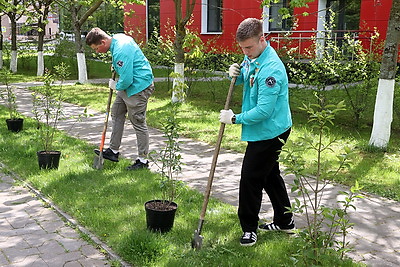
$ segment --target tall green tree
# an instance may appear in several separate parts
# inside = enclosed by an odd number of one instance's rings
[[[44,76],[44,57],[43,53],[44,43],[45,29],[48,22],[48,16],[51,9],[52,5],[56,0],[30,0],[29,2],[31,7],[33,8],[35,12],[29,12],[29,15],[32,20],[36,22],[37,26],[38,37],[37,56],[37,76]]]
[[[115,4],[105,1],[93,14],[88,20],[87,27],[88,30],[94,27],[98,27],[102,29],[107,32],[113,33],[122,32],[124,31],[124,13],[123,6],[116,6]]]
[[[0,9],[9,17],[11,25],[11,52],[10,69],[13,73],[17,73],[17,22],[24,14],[27,9],[26,1],[22,0],[0,0]]]
[[[1,29],[0,31],[0,69],[4,68],[3,67],[3,36],[2,31]],[[2,20],[3,12],[0,12],[0,30],[1,28],[2,26]]]
[[[389,142],[391,129],[391,124],[393,116],[393,104],[394,94],[395,78],[397,70],[398,52],[399,52],[398,48],[400,43],[400,0],[393,0],[388,25],[380,72],[378,87],[376,98],[372,131],[369,143],[372,146],[385,150]]]
[[[70,0],[68,1],[56,0],[57,4],[63,9],[68,11],[71,16],[71,22],[75,38],[75,48],[77,56],[78,70],[78,79],[80,83],[86,83],[88,78],[87,79],[86,57],[85,59],[84,47],[81,36],[83,27],[88,20],[99,8],[103,3],[108,3],[114,6],[114,7],[122,9],[125,4],[130,3],[142,3],[142,0],[128,0],[124,1],[118,0]]]
[[[57,0],[57,4],[61,7],[69,11],[71,15],[71,19],[75,38],[75,49],[77,57],[78,69],[78,79],[80,83],[86,83],[88,78],[87,79],[86,57],[85,59],[84,47],[81,36],[81,30],[83,25],[87,20],[99,7],[103,2],[103,0],[73,0],[67,1]]]
[[[175,37],[174,44],[175,58],[174,71],[176,75],[173,82],[173,89],[172,102],[180,102],[184,100],[184,94],[183,90],[184,86],[182,86],[184,83],[184,59],[185,53],[183,47],[187,31],[186,30],[186,26],[188,22],[191,17],[193,10],[195,6],[196,0],[186,0],[184,7],[182,4],[182,0],[174,0],[175,8]]]

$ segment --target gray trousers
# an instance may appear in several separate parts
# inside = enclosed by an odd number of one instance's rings
[[[153,84],[144,90],[130,97],[127,96],[126,91],[117,91],[116,98],[112,106],[111,112],[112,122],[112,132],[110,142],[110,149],[119,150],[123,134],[126,115],[126,113],[136,133],[137,140],[138,156],[142,158],[146,158],[149,151],[149,134],[146,119],[146,112],[148,100],[155,88]]]

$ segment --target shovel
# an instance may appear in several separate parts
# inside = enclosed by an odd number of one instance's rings
[[[94,159],[93,168],[100,170],[103,168],[104,160],[103,155],[103,151],[105,140],[108,122],[112,97],[113,93],[113,89],[110,88],[108,98],[107,104],[106,115],[103,128],[101,140],[99,148],[99,153],[98,157],[97,154]],[[112,73],[112,79],[115,80],[116,74],[115,70]]]
[[[205,215],[211,191],[212,184],[218,157],[223,136],[225,127],[225,123],[221,123],[220,127],[217,141],[213,156],[212,162],[207,184],[202,207],[198,224],[198,228],[194,231],[194,235],[191,243],[192,247],[198,250],[202,247],[203,236],[201,236],[201,233],[204,222]],[[229,110],[229,105],[232,97],[234,86],[236,81],[236,77],[233,77],[231,81],[227,97],[224,108],[225,110]]]

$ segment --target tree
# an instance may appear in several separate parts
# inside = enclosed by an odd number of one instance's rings
[[[398,49],[400,41],[400,0],[393,0],[390,15],[385,43],[380,70],[380,73],[377,93],[376,98],[372,131],[369,143],[370,145],[384,150],[387,146],[390,138],[391,125],[393,113],[393,103],[394,93],[395,77],[397,69]]]
[[[103,2],[103,0],[90,0],[82,1],[76,0],[64,1],[58,0],[57,3],[64,8],[70,12],[72,21],[75,39],[75,48],[77,57],[78,69],[78,79],[80,83],[86,83],[88,78],[87,77],[86,59],[85,57],[84,48],[81,38],[81,29],[83,25],[87,20],[97,9]]]
[[[53,4],[55,0],[43,0],[39,1],[35,0],[30,0],[30,4],[35,11],[36,12],[30,13],[34,16],[33,19],[37,21],[38,42],[38,46],[37,51],[38,51],[37,58],[37,76],[44,76],[44,62],[43,49],[45,32],[45,28],[48,21],[47,20],[51,5]]]
[[[75,39],[75,47],[77,56],[78,70],[78,79],[81,84],[87,82],[87,75],[86,60],[84,50],[84,46],[82,42],[81,37],[82,27],[100,6],[103,3],[109,3],[113,6],[119,8],[123,8],[124,5],[128,3],[142,3],[142,0],[128,0],[124,1],[120,0],[72,0],[68,1],[56,0],[59,5],[69,12],[71,16],[71,23],[73,28]]]
[[[4,68],[3,67],[3,35],[1,29],[0,31],[0,69]],[[3,14],[1,12],[0,15],[0,30],[2,26],[2,18]]]
[[[110,32],[115,33],[124,31],[124,13],[123,6],[119,6],[115,4],[105,1],[93,14],[89,20],[87,25],[89,30],[90,29],[97,26],[106,32]]]
[[[9,17],[11,24],[11,51],[10,70],[14,73],[18,72],[17,71],[17,38],[16,40],[17,32],[17,21],[19,20],[26,10],[25,1],[23,0],[10,0],[6,1],[2,0],[4,1],[0,1],[0,7],[3,12]]]
[[[192,14],[195,4],[196,0],[186,0],[186,5],[182,7],[182,0],[174,0],[175,8],[175,29],[176,33],[174,43],[175,58],[174,71],[176,75],[173,82],[173,87],[172,102],[180,102],[184,100],[184,92],[181,91],[186,87],[182,86],[184,83],[184,59],[185,53],[183,48],[184,40],[186,36],[186,26]]]

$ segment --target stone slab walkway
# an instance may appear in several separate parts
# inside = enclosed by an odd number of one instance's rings
[[[8,175],[0,172],[0,266],[71,266],[111,266],[108,258],[91,244],[81,238],[80,234],[63,220],[54,210],[45,206],[43,201],[39,199],[25,187],[16,185],[15,180]]]

